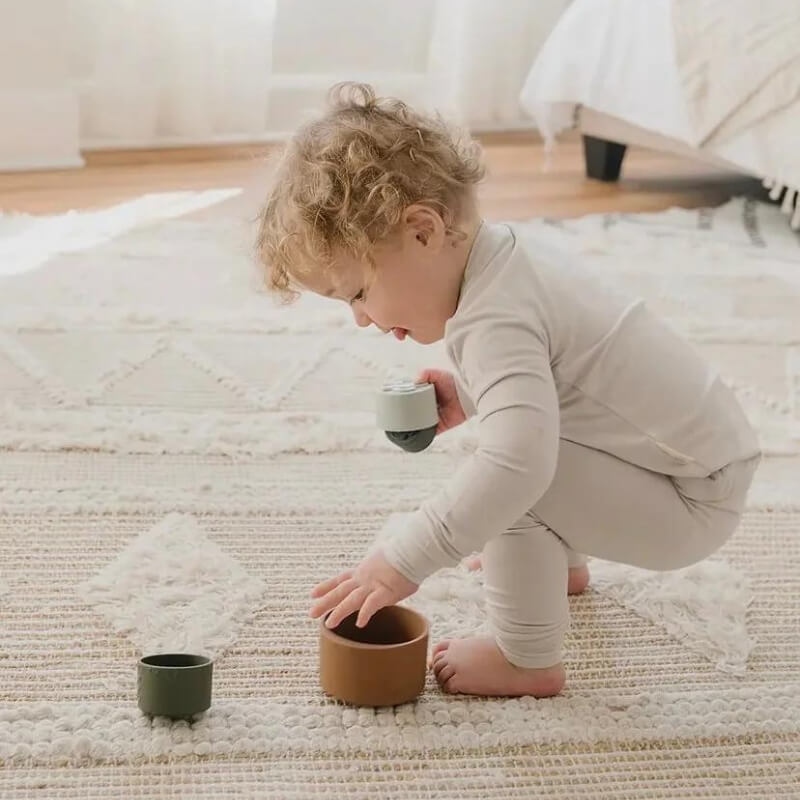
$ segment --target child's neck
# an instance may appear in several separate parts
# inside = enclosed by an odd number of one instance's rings
[[[478,214],[476,210],[473,216],[462,224],[462,230],[466,232],[466,237],[459,242],[458,255],[458,262],[459,266],[457,271],[459,287],[462,286],[465,272],[471,256],[474,244],[483,223],[482,217]]]
[[[474,243],[483,221],[477,211],[468,218],[460,220],[458,224],[459,230],[465,233],[464,237],[455,238],[453,242],[453,248],[449,256],[450,268],[446,271],[450,274],[449,285],[449,291],[450,297],[448,318],[454,315],[459,304],[465,273]]]

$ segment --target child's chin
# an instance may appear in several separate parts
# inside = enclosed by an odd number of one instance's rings
[[[423,345],[427,345],[435,343],[441,340],[442,336],[438,336],[433,334],[415,334],[409,333],[408,337],[417,343]]]

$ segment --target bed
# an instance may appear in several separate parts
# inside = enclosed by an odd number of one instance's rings
[[[588,175],[603,180],[617,180],[627,145],[638,145],[693,157],[762,179],[774,200],[780,200],[793,228],[800,229],[800,4],[797,0],[639,0],[575,0],[563,14],[533,64],[521,93],[521,101],[549,143],[564,129],[577,127],[583,135]]]

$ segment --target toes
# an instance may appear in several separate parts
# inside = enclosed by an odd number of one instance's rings
[[[445,652],[440,653],[432,659],[430,666],[434,672],[438,671],[446,661],[447,654],[445,650]]]
[[[429,660],[428,667],[435,670],[438,665],[446,658],[447,654],[447,649],[442,649],[438,651],[434,651],[434,653]]]
[[[441,685],[445,685],[453,676],[455,673],[455,668],[449,664],[443,664],[440,668],[436,675],[437,682]]]
[[[433,650],[432,659],[435,661],[437,655],[442,652],[446,651],[449,646],[450,646],[451,640],[443,640],[436,645]]]
[[[433,667],[439,659],[447,650],[451,640],[444,640],[435,646],[428,661],[428,667]]]
[[[442,683],[441,686],[444,692],[452,694],[460,693],[456,685],[456,678],[455,673],[447,680]]]

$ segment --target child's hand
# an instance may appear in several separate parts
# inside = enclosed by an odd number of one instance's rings
[[[335,628],[343,620],[355,611],[359,611],[356,623],[357,627],[364,627],[372,616],[381,608],[394,604],[416,592],[419,586],[409,581],[389,564],[380,551],[376,551],[363,560],[358,567],[319,584],[312,592],[312,598],[322,598],[312,606],[310,613],[311,618],[318,618],[333,609],[325,623],[328,628]]]
[[[459,400],[456,389],[454,376],[450,372],[432,369],[425,369],[418,378],[416,382],[421,383],[425,382],[434,384],[439,417],[439,422],[437,428],[437,435],[461,424],[466,421],[466,415]]]

